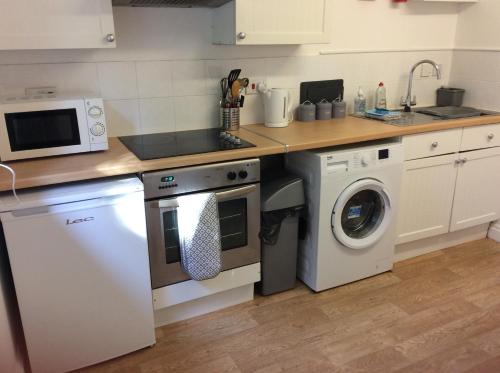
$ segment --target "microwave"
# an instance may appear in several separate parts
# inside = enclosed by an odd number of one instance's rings
[[[107,129],[102,98],[86,97],[70,97],[44,96],[35,98],[27,96],[22,97],[5,98],[0,101],[0,161],[5,161],[43,157],[86,152],[100,151],[108,149]]]

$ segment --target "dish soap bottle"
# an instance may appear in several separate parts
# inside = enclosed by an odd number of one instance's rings
[[[387,109],[386,89],[383,82],[380,82],[378,87],[376,91],[375,100],[375,108],[378,109]]]
[[[366,97],[363,91],[361,85],[358,90],[357,96],[355,97],[354,104],[354,113],[355,115],[364,116],[365,110],[366,112]]]

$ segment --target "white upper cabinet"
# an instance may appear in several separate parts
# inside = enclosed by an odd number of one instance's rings
[[[329,0],[236,0],[214,9],[213,26],[213,40],[215,44],[259,45],[270,44],[299,44],[328,43],[330,39],[330,29],[331,21]]]
[[[0,0],[0,50],[31,49],[107,48],[116,46],[114,35],[114,27],[111,0]]]

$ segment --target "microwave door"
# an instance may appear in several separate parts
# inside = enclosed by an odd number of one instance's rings
[[[85,109],[82,101],[51,102],[37,105],[32,103],[28,106],[22,107],[27,104],[17,104],[7,105],[3,108],[0,119],[0,134],[2,138],[0,145],[0,160],[9,160],[29,158],[90,151],[90,146],[86,120]]]

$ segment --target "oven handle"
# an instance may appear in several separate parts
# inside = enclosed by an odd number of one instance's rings
[[[216,197],[219,202],[237,198],[238,197],[246,195],[251,193],[257,190],[257,186],[254,184],[252,185],[251,185],[239,188],[221,192],[216,193]]]

